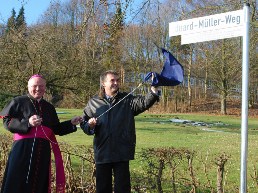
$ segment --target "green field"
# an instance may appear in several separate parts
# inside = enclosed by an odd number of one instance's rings
[[[200,114],[152,114],[144,113],[136,117],[137,139],[136,159],[131,162],[131,170],[140,169],[140,161],[137,155],[141,152],[143,148],[154,148],[163,147],[186,148],[195,151],[196,157],[193,161],[196,163],[195,168],[195,174],[200,182],[205,179],[201,163],[206,163],[210,170],[209,175],[212,184],[216,187],[216,170],[215,159],[224,153],[230,157],[225,168],[225,186],[230,187],[226,189],[236,190],[239,186],[240,176],[241,132],[241,117]],[[248,171],[247,175],[248,179],[248,186],[249,192],[255,192],[257,179],[254,175],[257,170],[253,168],[258,166],[258,149],[258,119],[254,118],[249,118],[248,135]],[[74,146],[77,145],[92,145],[92,141],[93,137],[85,135],[80,128],[77,132],[66,136],[58,137],[58,141],[68,143]],[[82,114],[82,110],[77,110],[57,109],[61,121],[72,118],[73,116]],[[171,122],[170,119],[185,120],[191,120],[193,123],[189,124]],[[205,123],[203,125],[199,126],[194,125],[193,126],[194,121]],[[0,129],[0,133],[7,133],[4,129]]]
[[[171,147],[180,148],[184,147],[190,150],[196,151],[197,160],[206,159],[210,166],[211,174],[210,178],[215,184],[216,180],[216,165],[214,163],[215,158],[219,156],[223,153],[227,154],[230,158],[226,166],[225,177],[225,186],[229,186],[229,189],[235,189],[239,186],[240,176],[241,128],[241,117],[208,115],[200,114],[181,114],[159,115],[145,113],[136,117],[137,139],[137,145],[136,154],[142,151],[140,150],[143,148]],[[255,192],[256,188],[253,179],[250,177],[255,173],[253,166],[257,166],[258,156],[257,152],[258,144],[258,120],[254,118],[250,118],[248,121],[249,124],[248,128],[249,132],[248,141],[248,184],[250,192]],[[69,143],[78,144],[83,144],[92,145],[92,137],[84,135],[80,129],[78,132],[69,136],[62,137],[63,140]],[[172,123],[169,119],[176,119],[197,121],[201,122],[208,123],[208,126],[194,126],[190,124]],[[136,155],[136,159],[131,162],[131,169],[136,168],[140,165]],[[201,179],[203,178],[203,174],[195,174]],[[202,171],[200,164],[199,167],[198,171]]]

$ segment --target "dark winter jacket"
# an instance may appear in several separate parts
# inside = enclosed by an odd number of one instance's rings
[[[107,99],[96,96],[90,99],[87,105],[84,110],[84,121],[81,125],[81,127],[86,134],[90,135],[94,134],[94,150],[95,160],[97,164],[104,163],[109,163],[113,162],[126,161],[134,159],[136,141],[135,124],[134,116],[135,116],[143,112],[152,106],[159,98],[156,94],[150,92],[143,96],[136,96],[130,95],[126,97],[127,93],[118,93],[109,103]],[[87,123],[88,119],[93,117],[97,118],[97,124],[93,130],[89,127]],[[111,110],[107,111],[111,106],[115,106]],[[123,100],[119,102],[122,98]]]

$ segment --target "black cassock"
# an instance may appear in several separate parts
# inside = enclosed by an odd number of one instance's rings
[[[41,138],[28,138],[15,141],[14,142],[11,149],[6,167],[1,189],[1,193],[47,193],[49,184],[49,169],[51,157],[51,150],[50,143],[47,139]],[[3,109],[0,114],[3,118],[4,127],[8,130],[13,133],[25,134],[29,132],[31,128],[29,126],[29,119],[31,116],[36,114],[42,117],[42,125],[51,129],[56,135],[63,135],[77,131],[76,130],[76,126],[72,125],[71,121],[65,121],[60,123],[55,108],[50,103],[43,99],[38,101],[33,99],[30,95],[23,95],[15,98],[8,104]]]

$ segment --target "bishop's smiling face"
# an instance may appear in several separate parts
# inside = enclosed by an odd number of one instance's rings
[[[31,78],[28,82],[28,91],[31,96],[36,99],[38,99],[42,98],[45,93],[46,89],[46,82],[43,78],[39,77],[35,77]]]

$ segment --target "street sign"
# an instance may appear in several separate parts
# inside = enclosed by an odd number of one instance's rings
[[[174,36],[181,35],[182,40],[180,44],[186,44],[214,40],[235,37],[242,36],[243,34],[244,18],[244,14],[243,10],[234,11],[220,14],[218,14],[202,17],[175,22],[169,23],[169,37]]]

